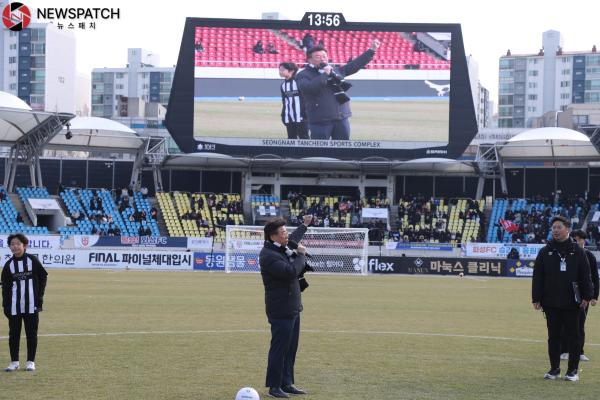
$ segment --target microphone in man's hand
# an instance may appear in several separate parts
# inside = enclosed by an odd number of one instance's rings
[[[292,240],[288,240],[287,246],[292,250],[296,251],[298,248],[298,244],[296,241]],[[308,258],[312,258],[312,256],[307,252],[306,251],[304,255]]]

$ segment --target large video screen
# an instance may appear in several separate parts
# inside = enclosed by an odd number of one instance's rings
[[[343,159],[362,159],[372,157],[403,159],[432,156],[458,157],[476,133],[475,117],[459,25],[443,24],[386,24],[344,23],[324,29],[308,22],[288,21],[197,19],[187,19],[167,114],[167,127],[180,148],[186,152],[201,152],[253,157],[266,154],[297,158],[324,157]]]

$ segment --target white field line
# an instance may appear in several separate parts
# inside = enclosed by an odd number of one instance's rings
[[[529,343],[547,343],[546,339],[538,339],[511,337],[476,335],[441,333],[414,332],[396,331],[370,331],[348,330],[329,330],[303,329],[301,333],[310,334],[329,334],[352,335],[378,335],[401,336],[437,337],[452,338],[457,338],[479,340],[506,341]],[[155,335],[187,335],[220,334],[255,333],[267,334],[271,331],[264,329],[247,329],[243,330],[205,330],[157,331],[133,331],[111,332],[93,332],[71,333],[57,333],[39,334],[38,337],[91,337],[114,336],[132,336]],[[600,343],[586,343],[586,346],[600,346]],[[9,336],[0,336],[0,340],[7,340]]]

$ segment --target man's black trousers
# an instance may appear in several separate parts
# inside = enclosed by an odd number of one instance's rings
[[[544,310],[547,322],[548,334],[548,352],[552,370],[560,367],[561,341],[561,334],[564,334],[569,352],[568,370],[570,371],[578,368],[581,351],[581,347],[579,331],[579,323],[581,311],[577,308],[569,309],[545,308]]]
[[[268,364],[266,378],[266,387],[277,387],[288,386],[294,384],[294,365],[298,346],[300,326],[300,314],[288,319],[268,319],[271,326],[271,332],[272,336],[268,358]]]
[[[587,318],[587,314],[590,306],[587,306],[584,311],[582,308],[579,320],[579,331],[581,354],[584,354],[585,336],[585,323]],[[568,353],[568,345],[566,335],[563,334],[561,341],[561,353]]]

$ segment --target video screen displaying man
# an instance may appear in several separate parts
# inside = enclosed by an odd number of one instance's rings
[[[215,144],[210,151],[223,152],[221,145],[240,148],[242,152],[254,146],[264,152],[269,147],[317,149],[321,148],[344,149],[361,152],[367,144],[371,149],[389,151],[447,145],[449,140],[450,88],[451,59],[448,54],[452,38],[449,32],[415,32],[368,30],[324,30],[211,27],[196,26],[194,43],[201,42],[204,50],[195,52],[193,126],[193,136],[199,142]],[[291,82],[289,71],[278,68],[283,64],[295,64],[299,69]],[[300,122],[298,114],[308,128],[290,131],[290,122]],[[279,53],[268,53],[267,43],[272,43]],[[264,49],[261,54],[253,49],[259,41]],[[282,77],[288,81],[282,97]],[[223,37],[230,37],[231,43],[223,41]]]
[[[351,84],[345,81],[345,77],[354,74],[367,65],[373,58],[381,43],[376,38],[369,49],[355,59],[342,66],[334,67],[328,63],[328,54],[326,49],[318,45],[307,50],[307,66],[297,74],[296,80],[299,89],[304,98],[309,127],[312,139],[350,140],[350,126],[348,118],[352,115],[350,108],[350,98],[345,92],[351,88]]]

